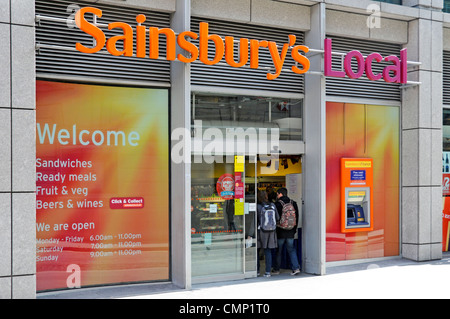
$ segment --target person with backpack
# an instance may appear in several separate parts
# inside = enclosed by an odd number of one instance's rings
[[[296,202],[291,200],[287,195],[287,188],[279,188],[277,191],[277,200],[275,204],[279,215],[280,219],[277,225],[277,244],[278,246],[276,258],[274,265],[273,274],[279,274],[280,272],[282,249],[283,251],[283,245],[286,244],[287,252],[289,255],[292,265],[292,271],[291,276],[300,273],[300,267],[295,247],[294,246],[294,237],[297,231],[299,217],[298,212],[298,207]]]
[[[271,277],[272,257],[272,250],[277,248],[277,236],[276,231],[279,218],[278,212],[274,203],[269,203],[266,191],[258,191],[257,200],[257,217],[258,241],[257,245],[258,249],[257,268],[259,274],[260,269],[259,254],[260,249],[264,249],[265,261],[265,277]]]

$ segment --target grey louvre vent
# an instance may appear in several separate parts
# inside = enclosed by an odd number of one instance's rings
[[[448,105],[450,105],[450,51],[444,51],[443,56],[443,104]]]
[[[102,18],[98,19],[98,23],[105,24],[116,21],[128,23],[133,27],[137,25],[135,17],[139,14],[144,14],[147,18],[145,26],[170,27],[170,14],[154,12],[138,9],[132,9],[109,5],[79,1],[54,0],[50,1],[36,0],[36,14],[39,20],[36,26],[36,41],[38,48],[36,59],[38,77],[53,76],[61,77],[70,76],[78,76],[84,79],[95,79],[115,82],[126,81],[131,82],[136,81],[140,83],[155,82],[170,85],[170,62],[163,60],[152,60],[148,58],[125,57],[121,56],[117,57],[111,55],[104,49],[100,52],[93,54],[82,53],[75,50],[75,44],[79,42],[88,47],[93,47],[93,38],[77,28],[69,24],[67,19],[73,13],[71,9],[75,7],[93,6],[102,10],[103,14]],[[107,38],[123,32],[115,30],[109,31],[106,26],[100,26]],[[165,36],[160,38],[160,50],[165,53]],[[122,41],[118,41],[117,49],[121,49],[119,46]],[[87,20],[92,19],[86,15]],[[57,18],[51,20],[46,18]]]
[[[304,76],[292,72],[291,67],[295,63],[288,51],[281,75],[274,80],[267,80],[266,75],[270,70],[266,69],[274,67],[269,50],[265,48],[261,48],[259,58],[259,69],[248,69],[249,63],[247,63],[247,67],[235,68],[225,65],[225,59],[219,64],[211,66],[200,63],[192,63],[191,68],[191,84],[193,85],[226,88],[234,88],[256,90],[262,90],[276,92],[283,92],[304,94]],[[198,34],[200,22],[209,22],[209,34],[218,34],[223,38],[226,36],[233,36],[237,40],[244,38],[259,40],[275,41],[281,47],[288,42],[288,35],[292,34],[296,35],[297,39],[296,45],[304,43],[304,36],[303,32],[257,26],[232,22],[206,19],[193,17],[191,20],[191,31]],[[214,57],[214,49],[212,41],[210,41],[209,49],[210,53],[210,57]]]
[[[383,80],[375,81],[370,81],[365,75],[358,79],[326,77],[326,95],[332,96],[371,99],[378,99],[400,101],[401,97],[400,88],[400,84],[394,83],[387,83]],[[401,48],[400,45],[339,37],[333,36],[328,36],[332,41],[332,48],[333,52],[339,52],[346,53],[353,50],[358,50],[365,56],[374,52],[378,52],[384,57],[391,55],[399,56]],[[332,62],[333,70],[342,70],[342,62],[341,57],[337,55],[333,55]],[[374,73],[382,72],[383,68],[392,63],[384,62],[372,64]],[[356,70],[356,64],[355,59],[352,60],[355,65],[353,69]]]

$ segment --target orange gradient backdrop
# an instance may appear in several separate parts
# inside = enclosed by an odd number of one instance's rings
[[[327,150],[326,166],[327,196],[326,213],[326,249],[327,261],[336,261],[391,256],[399,255],[399,107],[327,102],[326,123],[326,144]],[[367,231],[351,233],[342,233],[340,227],[340,160],[344,157],[350,157],[373,158],[373,217],[374,227],[373,231]]]
[[[160,89],[126,88],[37,81],[37,124],[41,125],[37,132],[37,174],[42,173],[50,177],[65,176],[65,181],[46,181],[38,175],[37,180],[37,206],[37,291],[127,282],[167,280],[169,275],[169,119],[168,90]],[[144,207],[135,209],[110,209],[110,199],[123,197],[144,198]],[[87,167],[73,164],[79,167],[43,167],[42,163],[68,160],[84,162]],[[123,132],[127,138],[124,146],[120,137],[118,145],[107,145],[106,136],[108,131]],[[43,133],[46,123],[51,134],[56,123],[56,128],[53,142]],[[81,175],[81,179],[69,180],[70,174]],[[97,131],[96,140],[99,145],[93,145],[92,134]],[[45,203],[57,203],[56,208],[44,207]],[[139,139],[128,140],[129,134],[139,135]],[[66,129],[61,134],[61,140],[57,138],[59,129]],[[83,229],[73,229],[72,226],[81,224]],[[89,208],[79,206],[90,202]],[[72,136],[76,124],[76,136]],[[78,137],[83,130],[82,141]],[[105,140],[100,144],[102,133]]]

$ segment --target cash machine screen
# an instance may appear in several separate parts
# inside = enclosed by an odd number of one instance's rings
[[[346,189],[346,223],[345,221],[346,228],[357,228],[366,227],[370,226],[370,193],[369,189],[365,188],[358,189],[352,188]]]

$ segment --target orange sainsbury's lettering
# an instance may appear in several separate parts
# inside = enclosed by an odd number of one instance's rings
[[[145,15],[141,14],[136,17],[136,20],[138,24],[136,27],[136,57],[143,58],[145,57],[146,53],[146,27],[141,25],[141,24],[145,22],[146,18]]]
[[[75,21],[78,28],[88,34],[94,37],[96,41],[96,46],[92,48],[85,47],[85,46],[79,43],[76,43],[76,49],[83,53],[94,53],[99,51],[105,46],[106,38],[102,30],[87,21],[84,16],[86,12],[90,12],[100,18],[102,17],[102,12],[100,9],[89,7],[85,7],[78,10],[75,16]]]
[[[199,39],[200,37],[199,52],[200,52],[199,57],[200,61],[208,65],[212,65],[216,64],[222,60],[224,53],[224,45],[223,41],[221,37],[217,35],[209,35],[209,27],[208,23],[202,22],[200,24],[200,34]],[[208,55],[208,46],[209,40],[213,42],[215,46],[215,56],[213,60],[209,60]]]
[[[149,57],[152,59],[159,59],[159,35],[162,34],[166,35],[167,43],[166,56],[167,60],[171,60],[171,61],[175,60],[176,56],[176,47],[175,43],[176,41],[176,37],[175,32],[171,29],[167,28],[159,29],[155,27],[149,27],[150,41],[150,48]]]
[[[95,40],[93,48],[76,42],[76,49],[83,53],[95,53],[101,50],[106,46],[106,50],[111,54],[117,56],[134,56],[141,58],[160,59],[160,37],[165,35],[166,43],[166,55],[164,59],[171,61],[177,60],[184,63],[191,63],[197,61],[207,65],[214,65],[218,63],[226,63],[232,67],[239,68],[247,65],[252,69],[257,69],[259,65],[260,48],[270,52],[275,72],[267,72],[267,79],[272,80],[277,78],[281,74],[287,56],[290,50],[292,58],[297,64],[290,68],[294,73],[302,74],[308,71],[310,66],[309,59],[300,52],[306,53],[310,51],[307,46],[301,45],[294,46],[296,41],[296,35],[289,35],[288,42],[279,47],[276,42],[264,40],[258,40],[243,38],[236,40],[230,36],[226,36],[224,40],[220,35],[209,33],[209,23],[201,22],[199,26],[199,33],[188,31],[182,32],[177,35],[171,28],[146,27],[142,25],[146,20],[145,15],[141,14],[137,15],[135,29],[125,22],[113,22],[108,24],[108,30],[117,29],[122,30],[122,34],[112,36],[107,40],[103,31],[93,23],[89,22],[85,17],[86,14],[92,14],[99,18],[102,18],[102,10],[92,7],[84,7],[77,12],[75,18],[77,27]],[[209,56],[207,48],[213,44],[215,52]],[[118,50],[117,45],[120,40],[123,44],[123,50]],[[184,51],[177,53],[177,46]],[[190,40],[197,40],[198,46]],[[149,44],[147,53],[147,40]],[[237,49],[234,47],[237,42]]]
[[[240,59],[238,63],[235,62],[234,57],[234,38],[232,37],[225,37],[225,57],[226,61],[230,66],[238,68],[244,66],[248,61],[249,56],[248,53],[248,45],[249,41],[245,38],[241,38],[240,41],[239,47]]]
[[[191,56],[190,58],[185,56],[181,54],[179,54],[177,58],[182,62],[186,63],[190,63],[195,61],[198,57],[199,55],[199,51],[197,47],[192,43],[187,40],[186,41],[186,37],[189,37],[195,40],[198,39],[198,35],[195,33],[190,31],[186,31],[179,34],[177,41],[180,48],[188,52]]]
[[[133,31],[130,25],[120,22],[113,22],[108,25],[108,29],[111,30],[115,28],[121,28],[123,31],[123,35],[119,35],[109,38],[106,44],[107,49],[112,55],[116,56],[120,56],[122,55],[130,57],[133,55]],[[123,51],[118,51],[116,47],[117,41],[123,41]]]
[[[301,74],[305,73],[309,70],[310,66],[310,62],[308,58],[305,56],[299,53],[300,50],[308,54],[309,50],[310,49],[306,46],[302,45],[298,45],[293,48],[291,52],[292,57],[295,61],[303,66],[303,67],[304,68],[300,69],[295,65],[291,68],[294,73]]]
[[[257,69],[259,66],[259,49],[260,47],[264,47],[267,48],[268,46],[268,41],[264,40],[265,41],[251,40],[250,43],[250,51],[251,57],[250,68]]]
[[[279,53],[278,48],[276,43],[271,41],[269,43],[269,50],[271,54],[273,62],[275,66],[276,71],[275,74],[268,73],[267,75],[267,79],[272,80],[277,78],[281,73],[282,69],[289,47],[295,44],[296,39],[296,35],[289,35],[289,43],[284,44],[282,48],[281,55]]]

